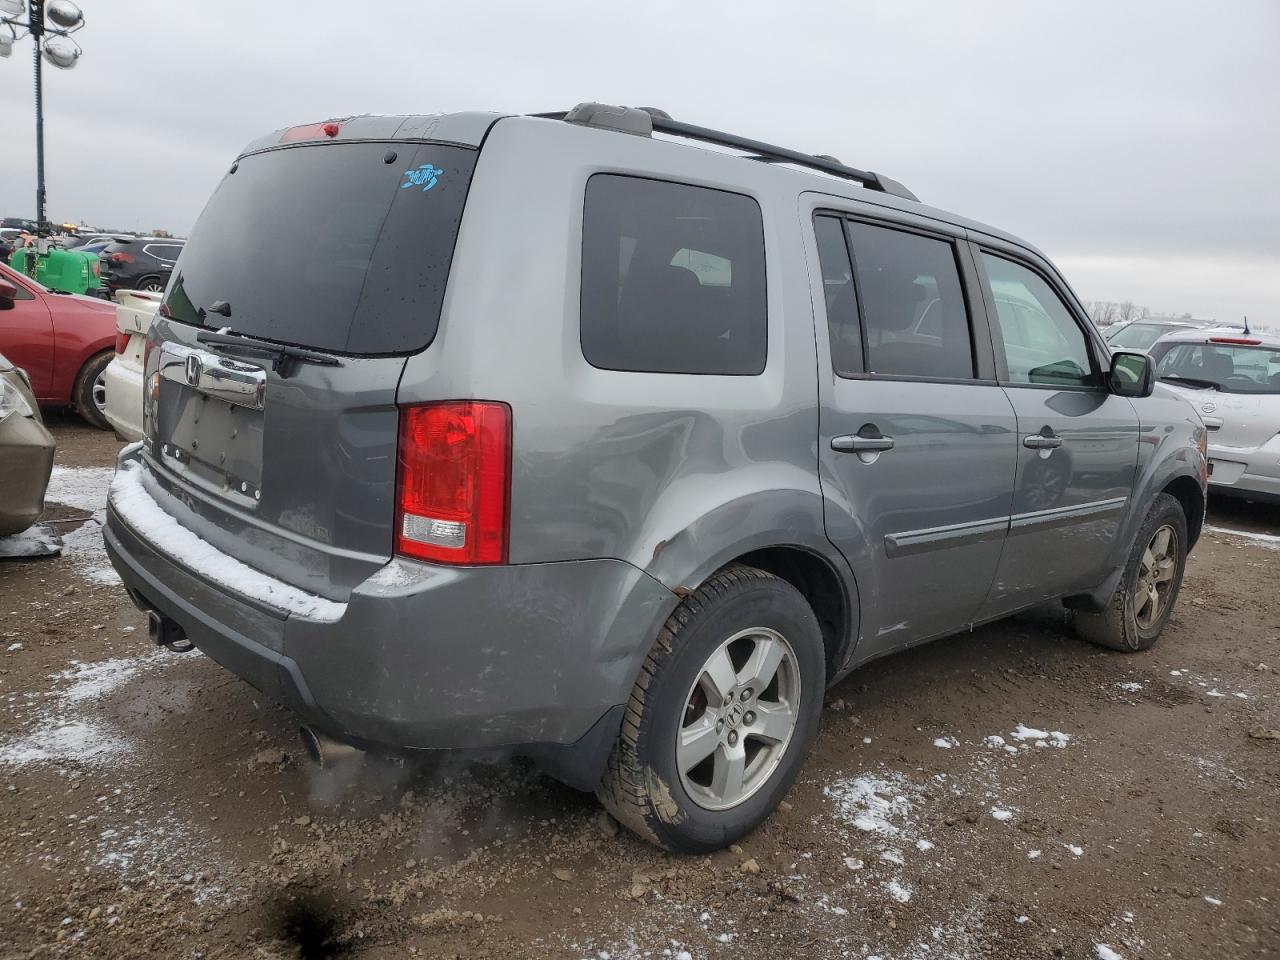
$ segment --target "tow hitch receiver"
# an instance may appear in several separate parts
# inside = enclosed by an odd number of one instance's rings
[[[163,616],[155,610],[149,610],[148,615],[148,630],[149,636],[154,643],[177,653],[185,653],[194,649],[194,644],[188,639],[184,630],[177,622]]]

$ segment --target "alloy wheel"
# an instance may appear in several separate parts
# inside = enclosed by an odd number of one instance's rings
[[[94,380],[91,391],[91,399],[94,406],[99,413],[105,415],[106,399],[105,372],[105,368]]]
[[[762,626],[739,631],[722,643],[705,662],[687,695],[675,749],[681,784],[693,801],[705,809],[719,811],[734,807],[748,800],[769,780],[783,757],[798,723],[801,686],[799,663],[789,642],[779,632]]]
[[[1166,524],[1158,528],[1142,555],[1133,595],[1133,605],[1136,622],[1141,629],[1148,629],[1155,624],[1166,609],[1178,559],[1178,542],[1176,533],[1171,525]]]

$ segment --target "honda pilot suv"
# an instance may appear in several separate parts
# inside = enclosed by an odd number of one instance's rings
[[[835,161],[672,120],[661,111],[583,104],[564,114],[357,117],[286,129],[251,144],[230,166],[183,249],[145,348],[144,441],[121,454],[104,535],[113,561],[160,644],[198,649],[300,714],[310,752],[501,749],[533,758],[557,778],[595,793],[625,826],[672,851],[705,851],[726,845],[761,823],[790,787],[816,735],[824,690],[871,659],[1060,597],[1087,638],[1124,651],[1148,648],[1166,625],[1203,518],[1206,432],[1190,404],[1155,382],[1147,355],[1109,351],[1057,269],[1033,248],[1007,233],[925,206],[897,181]]]

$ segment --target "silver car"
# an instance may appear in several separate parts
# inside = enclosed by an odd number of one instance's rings
[[[194,646],[301,714],[308,751],[323,761],[344,745],[383,750],[500,749],[531,756],[563,781],[595,792],[624,825],[668,849],[700,852],[727,845],[762,822],[790,787],[817,732],[825,688],[875,658],[1061,597],[1086,638],[1125,651],[1146,649],[1166,624],[1204,515],[1205,429],[1177,391],[1155,384],[1146,354],[1110,352],[1058,270],[1036,249],[1007,233],[925,205],[893,179],[832,160],[673,120],[660,112],[584,103],[564,114],[354,117],[281,130],[250,145],[228,169],[182,253],[146,345],[143,443],[124,454],[111,489],[105,543],[131,597],[150,614],[153,639],[176,650]]]
[[[1280,500],[1280,337],[1273,333],[1217,329],[1182,331],[1165,336],[1150,349],[1159,379],[1187,397],[1201,415],[1209,432],[1209,484],[1212,493],[1236,495],[1261,500]]]

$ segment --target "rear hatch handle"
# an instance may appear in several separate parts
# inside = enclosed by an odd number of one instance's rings
[[[229,334],[210,332],[197,334],[197,341],[203,344],[215,344],[242,351],[272,358],[272,370],[283,379],[289,378],[296,368],[297,363],[309,363],[327,366],[341,366],[340,360],[336,357],[291,346],[252,339],[240,334]]]

